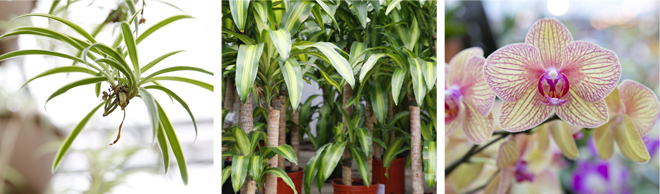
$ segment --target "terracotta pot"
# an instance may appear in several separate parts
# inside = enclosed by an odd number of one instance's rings
[[[373,159],[373,175],[374,183],[380,183],[385,185],[385,194],[405,194],[405,168],[406,158],[396,158],[391,162],[390,166],[388,176],[389,174],[389,180],[385,175],[386,169],[383,165],[383,160]]]
[[[297,193],[302,194],[303,177],[304,173],[304,169],[301,168],[301,170],[297,172],[287,173],[287,174],[292,180],[297,191]],[[277,193],[280,194],[294,194],[294,193],[290,186],[285,183],[283,179],[278,177],[277,182]],[[289,169],[289,167],[286,168]]]
[[[358,178],[353,179],[353,186],[348,186],[341,184],[341,178],[337,178],[332,181],[333,186],[334,194],[377,194],[378,186],[377,184],[373,184],[368,187],[363,185],[362,186],[363,181],[362,179],[358,179]],[[358,185],[355,184],[357,183]]]

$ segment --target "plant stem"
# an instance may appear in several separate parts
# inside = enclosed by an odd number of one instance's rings
[[[349,150],[345,149],[342,159],[342,184],[348,186],[352,186],[352,156]],[[344,125],[344,133],[347,133],[348,129],[348,122],[345,118],[350,118],[352,111],[352,106],[347,106],[349,100],[353,93],[353,90],[349,84],[345,84],[343,88],[343,98],[342,109],[348,114],[342,118]]]
[[[279,134],[279,126],[280,112],[279,107],[280,109],[280,103],[278,98],[274,98],[272,104],[273,106],[269,110],[267,126],[267,146],[274,147],[278,146]],[[266,174],[265,187],[265,194],[277,194],[277,176],[271,173]],[[278,157],[276,156],[271,158],[267,162],[270,168],[278,168]]]

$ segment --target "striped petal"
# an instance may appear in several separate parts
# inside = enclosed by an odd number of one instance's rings
[[[484,167],[484,163],[463,163],[456,168],[455,172],[451,174],[448,178],[453,184],[452,186],[454,187],[456,191],[461,191],[472,184],[477,179],[478,179],[480,174],[481,174]]]
[[[466,102],[476,109],[481,115],[486,116],[490,113],[492,107],[495,99],[495,94],[487,85],[483,75],[483,68],[485,61],[484,57],[478,56],[473,56],[468,62],[464,70],[466,72],[466,78],[461,85],[461,92],[465,97]]]
[[[498,153],[497,158],[497,162],[496,164],[498,168],[506,169],[507,168],[514,168],[518,160],[520,153],[519,147],[517,144],[515,136],[512,139],[511,137],[501,144]]]
[[[559,69],[561,63],[563,51],[569,44],[573,42],[573,38],[567,28],[562,23],[555,19],[540,19],[529,30],[526,37],[525,43],[533,45],[540,51],[542,64],[544,68],[554,67]]]
[[[492,124],[494,124],[492,114],[489,114],[486,116],[481,115],[476,108],[474,108],[469,104],[464,105],[465,109],[465,117],[463,121],[463,125],[462,129],[467,139],[471,142],[475,144],[480,144],[486,142],[491,136],[494,129]]]
[[[577,41],[568,45],[563,52],[562,65],[559,72],[567,76],[570,83],[570,87],[575,91],[578,96],[588,102],[594,102],[602,99],[612,92],[621,77],[621,66],[615,53],[590,42],[581,41]]]
[[[513,180],[514,176],[514,170],[509,168],[505,168],[507,169],[502,169],[502,171],[500,175],[500,180],[498,185],[497,194],[505,194],[509,193]]]
[[[625,108],[625,114],[628,115],[641,136],[646,136],[653,127],[657,121],[660,110],[660,105],[656,96],[649,88],[637,82],[630,80],[624,80],[619,86],[618,88],[621,99]]]
[[[564,98],[567,102],[563,105],[556,108],[557,115],[563,120],[567,122],[572,125],[580,127],[589,128],[593,128],[598,127],[604,124],[608,121],[609,117],[608,109],[604,100],[593,102],[587,102],[582,99],[578,96],[574,90],[569,90],[569,91]]]
[[[447,136],[457,130],[460,129],[463,125],[464,119],[465,121],[466,114],[465,112],[467,108],[464,103],[460,102],[458,103],[459,107],[458,114],[456,118],[452,120],[448,123],[445,123],[445,136]]]
[[[559,120],[555,120],[548,123],[550,133],[551,133],[554,141],[559,147],[562,151],[563,155],[572,160],[576,160],[579,155],[578,151],[577,146],[573,137],[573,133],[569,127],[567,123]]]
[[[629,116],[624,115],[623,120],[614,125],[613,129],[614,135],[615,140],[619,148],[623,155],[635,162],[640,163],[644,163],[649,162],[650,156],[645,145],[643,140],[638,131],[635,127],[633,122]]]
[[[621,101],[620,93],[618,89],[618,87],[615,87],[613,91],[607,96],[605,98],[606,103],[610,113],[621,113],[623,108],[622,99]]]
[[[488,56],[484,69],[484,76],[489,87],[505,102],[513,102],[517,101],[525,96],[527,89],[536,84],[545,71],[541,65],[541,59],[539,51],[532,45],[521,43],[504,46]]]
[[[473,47],[461,51],[454,56],[449,62],[449,71],[447,71],[445,75],[447,75],[446,80],[448,86],[462,82],[465,74],[464,70],[468,60],[474,56],[483,56],[484,54],[482,49],[478,47]]]
[[[599,158],[605,160],[609,160],[612,156],[614,152],[614,139],[612,130],[612,125],[613,121],[611,121],[595,129],[594,132],[593,138]]]
[[[497,174],[496,175],[490,182],[489,182],[484,191],[484,194],[498,194],[499,185],[500,183],[501,175]],[[503,193],[505,193],[504,191]]]
[[[552,115],[554,109],[552,106],[548,106],[542,103],[543,96],[542,98],[534,86],[530,86],[525,93],[525,95],[519,100],[515,102],[504,102],[502,106],[501,113],[499,120],[500,127],[504,130],[512,132],[524,131],[540,124]]]

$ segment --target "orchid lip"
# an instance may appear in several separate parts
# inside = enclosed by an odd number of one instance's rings
[[[568,102],[566,99],[560,99],[567,94],[570,87],[569,81],[565,75],[553,69],[547,71],[539,78],[538,85],[538,92],[547,99],[541,101],[545,104],[549,106],[560,106]]]
[[[530,170],[528,167],[527,162],[525,161],[520,160],[520,161],[516,163],[514,175],[517,182],[521,182],[528,181],[533,182],[535,177],[535,176]]]
[[[445,90],[445,124],[449,123],[457,118],[459,112],[459,108],[460,98],[462,96],[460,92],[460,87],[454,85],[449,88]]]

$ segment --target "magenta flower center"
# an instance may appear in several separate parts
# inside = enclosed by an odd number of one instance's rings
[[[550,70],[543,74],[540,78],[538,84],[538,92],[547,99],[541,100],[544,104],[551,106],[559,106],[565,104],[567,101],[561,98],[567,94],[570,86],[569,82],[565,75],[557,72],[556,70]]]
[[[520,160],[516,163],[514,174],[517,182],[521,182],[528,181],[533,182],[534,180],[534,175],[529,169],[527,165],[527,162]]]
[[[461,96],[460,92],[457,87],[452,87],[446,90],[445,91],[445,124],[447,124],[457,118],[459,111],[460,96]]]

